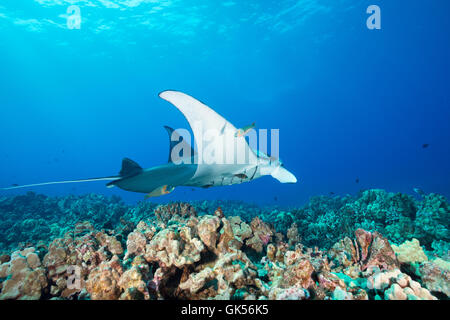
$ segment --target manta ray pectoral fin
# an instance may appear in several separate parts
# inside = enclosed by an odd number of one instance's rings
[[[220,131],[220,135],[223,135],[225,133],[226,125],[227,127],[227,122],[225,122],[221,130]]]
[[[197,145],[197,152],[202,155],[202,150],[208,146],[208,151],[215,154],[219,153],[231,156],[226,158],[230,164],[234,164],[238,155],[246,155],[247,164],[257,164],[258,160],[256,155],[250,148],[244,137],[236,137],[232,134],[226,134],[227,131],[233,132],[237,131],[236,127],[215,111],[195,98],[181,92],[169,90],[160,93],[159,96],[173,105],[184,115],[193,131],[195,144]],[[210,170],[210,166],[206,165],[199,165],[196,172],[195,177],[200,177],[205,174]],[[219,136],[223,135],[225,139],[214,139],[211,141],[206,138],[208,136],[206,133]]]
[[[297,182],[297,178],[290,172],[283,167],[282,166],[278,166],[273,172],[272,170],[271,176],[279,181],[279,182],[284,183],[295,183]]]

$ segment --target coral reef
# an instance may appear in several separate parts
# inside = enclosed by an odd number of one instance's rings
[[[110,199],[96,195],[77,197],[52,198],[32,193],[22,196],[0,199],[0,299],[94,299],[109,300],[154,299],[337,300],[432,300],[449,298],[450,268],[448,246],[449,205],[441,195],[426,195],[421,203],[406,195],[389,193],[382,190],[366,190],[354,198],[347,196],[342,198],[314,197],[306,207],[293,209],[261,208],[238,202],[221,201],[159,205],[146,202],[133,206],[126,205],[117,198]]]
[[[40,299],[44,288],[48,287],[48,284],[44,268],[41,267],[41,262],[33,247],[29,247],[21,251],[16,251],[12,253],[10,259],[6,262],[0,265],[0,278],[6,278],[1,287],[0,300],[12,299],[27,300]]]
[[[450,224],[450,206],[443,196],[432,193],[424,196],[422,201],[417,201],[413,197],[399,193],[392,193],[377,189],[363,191],[355,198],[347,196],[341,198],[337,197],[320,196],[312,198],[309,204],[302,208],[294,208],[290,210],[293,222],[298,224],[300,235],[304,244],[310,246],[318,246],[322,248],[328,248],[343,236],[350,236],[356,229],[360,228],[370,231],[378,231],[395,244],[401,244],[406,240],[417,239],[429,250],[448,244],[450,240],[449,228]],[[263,220],[274,215],[263,213],[261,216]]]
[[[392,247],[400,263],[422,263],[428,260],[428,258],[425,253],[418,240],[414,238],[410,241],[406,241],[402,244],[398,246],[394,245]]]

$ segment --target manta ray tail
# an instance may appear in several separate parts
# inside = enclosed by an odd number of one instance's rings
[[[112,176],[110,177],[91,178],[85,179],[71,180],[61,181],[57,181],[40,183],[23,185],[13,186],[4,188],[0,188],[0,190],[9,190],[25,188],[49,185],[61,184],[78,183],[86,182],[101,181],[107,181],[116,180],[120,177],[116,176]]]
[[[121,170],[118,176],[112,176],[92,178],[72,180],[58,181],[40,183],[32,184],[22,185],[0,188],[0,190],[9,190],[40,186],[61,184],[80,183],[86,182],[105,181],[111,181],[106,185],[113,186],[115,182],[123,178],[133,176],[141,173],[143,169],[135,162],[132,160],[125,157],[122,161],[122,165]]]

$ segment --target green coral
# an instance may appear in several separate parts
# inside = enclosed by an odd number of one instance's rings
[[[416,237],[428,250],[432,250],[432,242],[437,241],[449,242],[449,224],[450,218],[448,201],[442,195],[430,194],[425,196],[422,202],[416,200],[411,196],[405,194],[388,192],[379,189],[361,191],[356,197],[345,196],[341,198],[321,196],[311,198],[310,202],[302,208],[294,209],[292,212],[295,218],[293,222],[297,223],[303,243],[308,246],[318,246],[322,248],[328,248],[343,236],[351,236],[356,229],[360,228],[370,231],[377,231],[383,234],[391,241],[398,244]]]

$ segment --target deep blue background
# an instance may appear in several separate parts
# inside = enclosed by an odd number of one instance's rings
[[[174,89],[186,92],[206,103],[238,127],[255,121],[258,128],[280,128],[280,154],[287,168],[296,174],[300,182],[295,185],[283,185],[268,177],[242,185],[193,191],[189,188],[180,188],[156,201],[198,199],[238,199],[273,203],[275,195],[281,204],[304,204],[310,196],[329,193],[352,194],[363,188],[383,188],[390,191],[412,193],[413,187],[450,196],[450,152],[449,23],[450,1],[380,1],[318,0],[296,1],[226,1],[216,5],[211,1],[152,1],[136,0],[79,2],[83,21],[80,30],[67,30],[65,12],[71,1],[32,0],[28,1],[4,0],[0,6],[0,186],[117,174],[123,156],[130,157],[146,168],[167,161],[168,143],[163,125],[186,128],[187,123],[177,110],[157,96],[160,91]],[[142,200],[143,195],[107,188],[101,183],[94,183],[34,188],[35,191],[53,195],[94,192],[119,195],[130,201]],[[380,5],[382,15],[382,30],[366,29],[366,8],[371,4]],[[0,194],[24,193],[25,189]]]

